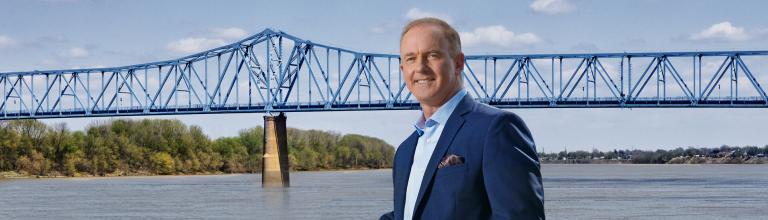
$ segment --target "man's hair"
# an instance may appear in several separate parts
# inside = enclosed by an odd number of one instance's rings
[[[401,43],[404,36],[409,30],[417,26],[422,25],[434,25],[440,28],[444,35],[445,39],[447,39],[450,46],[450,50],[449,52],[451,56],[455,56],[461,52],[461,44],[459,35],[457,31],[446,22],[440,19],[432,17],[424,17],[426,18],[421,18],[410,21],[403,29],[400,38]]]

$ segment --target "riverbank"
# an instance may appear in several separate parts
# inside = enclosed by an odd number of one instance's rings
[[[138,173],[131,173],[119,172],[102,175],[83,174],[79,173],[72,176],[60,175],[56,174],[52,175],[34,175],[26,172],[8,171],[0,172],[0,179],[23,179],[46,178],[96,178],[107,177],[105,178],[114,177],[138,177],[161,176],[194,176],[217,175],[242,174],[253,174],[251,173],[237,173],[215,172],[193,173],[187,173],[169,174],[165,175],[161,174],[156,174],[144,172]],[[366,171],[371,170],[392,169],[390,168],[373,168],[361,167],[359,168],[335,169],[325,169],[303,170],[292,170],[289,172],[316,172],[339,171]]]
[[[75,175],[70,176],[54,174],[52,175],[38,175],[30,174],[26,172],[9,171],[0,172],[0,179],[20,179],[43,178],[88,178],[111,177],[118,177],[141,176],[174,176],[197,175],[215,175],[230,174],[228,173],[220,172],[204,173],[182,174],[176,174],[164,175],[148,173],[129,173],[131,174],[123,173],[113,173],[102,175],[81,174],[79,173]]]

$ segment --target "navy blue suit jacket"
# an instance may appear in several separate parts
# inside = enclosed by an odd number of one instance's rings
[[[467,94],[456,108],[447,121],[426,169],[417,198],[413,215],[413,219],[544,219],[544,196],[539,161],[530,131],[519,117],[513,113],[476,102]],[[394,211],[383,215],[380,219],[403,219],[406,190],[418,136],[415,131],[399,146],[396,152],[393,171],[394,197]],[[438,165],[443,157],[452,154],[465,158],[464,163],[438,169]]]

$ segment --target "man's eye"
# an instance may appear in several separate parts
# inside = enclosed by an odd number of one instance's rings
[[[439,58],[440,57],[439,54],[435,53],[430,53],[428,57],[431,58]]]

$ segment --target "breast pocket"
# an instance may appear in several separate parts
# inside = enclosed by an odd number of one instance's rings
[[[437,170],[434,181],[433,190],[434,194],[431,195],[434,197],[441,197],[439,198],[448,204],[454,205],[453,204],[457,198],[457,194],[461,189],[464,185],[467,168],[467,164],[458,164],[451,166],[442,168]]]
[[[459,164],[446,167],[437,170],[436,174],[436,179],[443,177],[455,175],[454,174],[462,173],[466,172],[467,167],[466,163],[461,163],[463,164]]]

